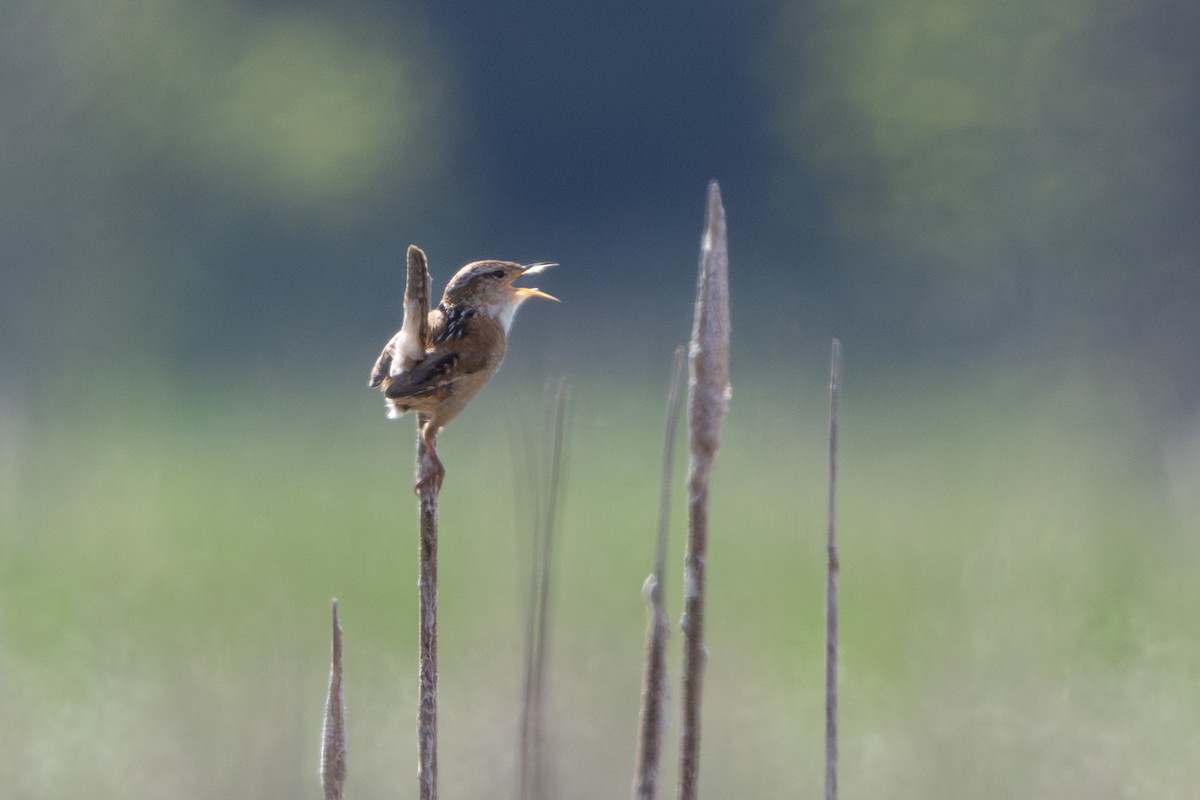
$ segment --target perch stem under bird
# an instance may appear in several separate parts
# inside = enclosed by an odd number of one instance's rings
[[[424,417],[421,436],[435,469],[418,479],[416,492],[432,480],[439,488],[446,472],[435,450],[437,432],[457,416],[498,370],[505,355],[507,335],[518,307],[530,297],[558,300],[540,289],[514,286],[514,281],[522,276],[535,274],[557,264],[549,263],[522,264],[495,260],[474,261],[461,268],[449,282],[439,304],[430,311],[429,278],[426,257],[418,247],[409,246],[403,326],[384,347],[373,368],[368,386],[382,388],[390,419],[414,410]]]

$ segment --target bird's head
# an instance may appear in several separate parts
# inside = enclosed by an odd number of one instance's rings
[[[540,263],[525,265],[503,261],[488,260],[470,263],[459,270],[449,283],[444,293],[444,302],[455,305],[468,305],[477,308],[480,313],[496,316],[507,332],[517,308],[529,297],[538,297],[558,301],[554,297],[538,289],[513,286],[514,281],[521,276],[536,273],[556,265],[552,263]]]

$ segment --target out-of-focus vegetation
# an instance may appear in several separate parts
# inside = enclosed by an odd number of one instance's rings
[[[415,14],[390,12],[384,20],[362,4],[339,9],[233,2],[189,3],[172,0],[111,0],[56,3],[21,0],[0,10],[0,63],[5,72],[0,162],[5,333],[9,366],[26,378],[57,378],[44,361],[81,339],[97,350],[106,365],[152,360],[156,367],[186,355],[223,365],[272,348],[279,337],[301,336],[322,324],[318,299],[366,282],[363,260],[346,256],[363,224],[385,206],[418,207],[444,166],[444,151],[456,137],[445,95],[453,75],[439,68],[439,56]],[[342,255],[318,252],[335,241]]]
[[[224,391],[195,402],[156,397],[138,421],[116,403],[64,424],[56,406],[32,411],[17,428],[5,428],[4,557],[0,570],[4,667],[0,781],[21,797],[316,796],[315,756],[325,673],[328,597],[339,596],[346,632],[352,793],[369,796],[410,787],[415,676],[415,521],[408,490],[410,425],[383,425],[373,398],[298,394],[287,416],[272,412],[253,389]],[[907,797],[1187,796],[1197,782],[1196,591],[1196,456],[1166,459],[1148,445],[1118,396],[1083,380],[1039,387],[1013,373],[960,375],[931,387],[850,376],[843,406],[843,784],[846,792]],[[704,785],[712,796],[791,797],[820,783],[823,481],[822,388],[817,373],[788,384],[738,388],[714,481]],[[572,797],[609,797],[628,789],[644,614],[640,588],[652,557],[661,391],[575,382],[567,485],[555,580],[549,729],[557,786]],[[501,376],[500,383],[443,436],[442,631],[443,788],[450,796],[510,797],[518,703],[526,538],[516,521],[529,515],[512,429],[496,417],[538,427],[529,387]],[[671,562],[682,558],[682,497],[678,497]],[[673,568],[666,596],[678,615],[681,583]]]
[[[1071,348],[1099,349],[1108,354],[1153,351],[1152,359],[1177,366],[1195,361],[1200,297],[1200,233],[1195,223],[1200,197],[1195,129],[1200,107],[1200,61],[1192,44],[1200,23],[1197,8],[1172,1],[1128,4],[1119,0],[1057,0],[998,4],[965,0],[910,0],[900,3],[820,0],[787,4],[777,36],[779,125],[794,154],[819,177],[829,202],[827,217],[849,281],[876,285],[859,293],[889,325],[922,326],[975,340],[1024,329]],[[1192,395],[1199,389],[1195,370],[1153,372],[1169,391],[1182,381]]]
[[[436,102],[412,58],[357,19],[340,20],[329,13],[282,8],[257,10],[222,2],[198,6],[178,0],[118,1],[80,4],[54,30],[55,55],[72,76],[86,76],[86,84],[74,88],[94,94],[104,105],[95,108],[100,136],[97,156],[152,159],[224,185],[229,193],[247,195],[258,205],[312,204],[322,215],[337,214],[336,200],[380,190],[384,178],[427,171],[435,141],[422,130],[435,116]]]
[[[352,2],[333,8],[289,0],[184,3],[179,0],[17,1],[0,10],[0,105],[0,213],[4,324],[9,358],[25,379],[42,379],[46,354],[85,337],[111,360],[171,361],[181,352],[221,366],[301,347],[355,348],[396,316],[392,270],[410,240],[425,246],[438,279],[480,254],[565,263],[556,280],[567,295],[593,300],[572,313],[582,340],[629,352],[634,331],[670,332],[687,313],[663,317],[658,297],[688,290],[690,277],[667,267],[693,248],[699,195],[707,178],[720,177],[730,204],[742,289],[733,302],[747,340],[782,353],[777,341],[837,335],[874,360],[956,358],[1043,349],[1045,359],[1109,363],[1156,385],[1147,399],[1171,414],[1195,408],[1200,375],[1191,351],[1200,296],[1197,154],[1193,133],[1200,103],[1199,13],[1185,3],[1070,0],[997,6],[971,0],[909,0],[902,4],[837,0],[690,11],[667,3],[633,12],[590,7],[530,10]],[[631,324],[615,326],[600,310],[616,302]]]
[[[522,311],[502,374],[442,438],[449,475],[442,506],[443,784],[447,796],[509,797],[517,698],[528,488],[514,459],[547,379],[570,376],[573,414],[553,631],[550,730],[564,796],[623,796],[632,764],[643,613],[640,589],[651,559],[662,402],[673,346],[687,334],[705,181],[720,178],[730,223],[734,398],[712,493],[710,651],[702,792],[713,797],[791,797],[819,780],[825,357],[833,334],[845,343],[842,470],[844,791],[893,797],[1191,797],[1197,780],[1196,585],[1200,521],[1198,152],[1200,18],[1186,3],[1073,0],[998,5],[962,0],[622,8],[583,4],[550,8],[285,0],[13,0],[0,8],[0,791],[19,797],[316,797],[315,758],[326,665],[328,598],[340,597],[346,634],[352,797],[410,791],[413,753],[415,556],[409,423],[389,424],[364,384],[369,363],[398,322],[404,246],[424,246],[438,287],[460,263],[483,256],[562,262],[541,284],[565,301]]]

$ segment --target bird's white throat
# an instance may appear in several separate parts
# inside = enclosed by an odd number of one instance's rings
[[[495,316],[507,336],[517,310],[520,306],[529,297],[520,295],[515,295],[493,306],[489,309]]]

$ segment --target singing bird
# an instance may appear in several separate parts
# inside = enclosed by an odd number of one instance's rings
[[[525,265],[507,261],[487,260],[469,263],[460,269],[449,282],[437,307],[429,311],[429,277],[425,254],[415,246],[408,247],[408,270],[402,327],[384,347],[371,372],[369,386],[382,388],[389,418],[398,418],[412,410],[423,416],[422,437],[435,469],[420,479],[414,488],[419,492],[430,480],[440,487],[446,471],[436,453],[435,440],[439,431],[458,415],[500,368],[506,349],[506,339],[517,309],[530,297],[558,299],[538,289],[512,286],[517,277],[531,275],[558,264],[540,263]]]

